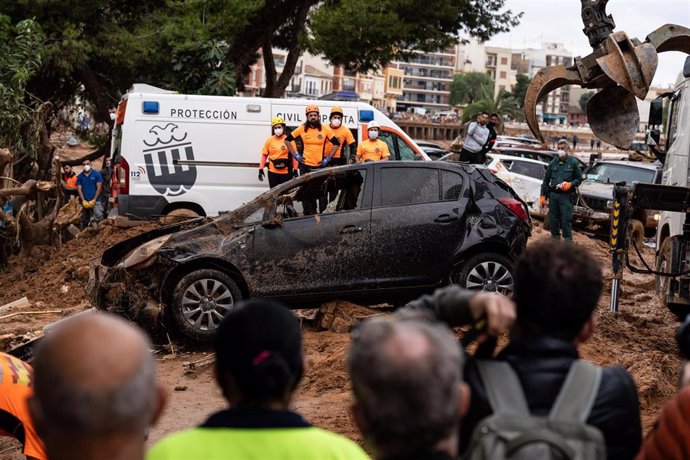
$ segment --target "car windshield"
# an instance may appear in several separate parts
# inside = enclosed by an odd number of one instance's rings
[[[627,184],[638,183],[653,183],[656,172],[650,169],[625,165],[608,163],[600,163],[591,168],[587,174],[587,179],[603,183],[609,183],[626,182]]]

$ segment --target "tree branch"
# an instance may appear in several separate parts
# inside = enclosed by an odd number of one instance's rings
[[[277,73],[275,65],[274,56],[273,58],[271,39],[264,40],[262,47],[262,52],[264,65],[266,85],[264,93],[264,97],[274,97],[275,86],[276,82]]]

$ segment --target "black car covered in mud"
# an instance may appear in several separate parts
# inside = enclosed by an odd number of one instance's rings
[[[213,219],[200,218],[151,231],[111,246],[91,268],[88,292],[97,306],[142,322],[152,319],[171,323],[187,337],[197,340],[209,340],[222,317],[241,299],[256,296],[276,298],[296,308],[338,298],[369,304],[383,302],[400,303],[452,282],[471,288],[511,293],[514,280],[511,273],[514,259],[524,250],[531,228],[526,206],[509,187],[484,168],[449,162],[381,162],[339,167],[311,173],[275,188],[234,211]],[[303,204],[327,195],[320,213],[304,216]]]

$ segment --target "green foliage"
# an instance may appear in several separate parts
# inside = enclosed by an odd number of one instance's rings
[[[35,157],[36,153],[38,131],[35,126],[43,120],[37,120],[36,111],[41,102],[26,91],[28,81],[34,76],[41,66],[44,48],[43,44],[44,36],[40,25],[32,20],[22,20],[12,27],[10,19],[6,16],[0,14],[0,147],[9,148],[19,155],[29,153],[31,157]]]
[[[311,18],[310,27],[311,32],[310,49],[317,54],[324,54],[334,65],[342,65],[352,70],[363,72],[380,68],[393,60],[406,59],[415,51],[431,52],[447,48],[458,42],[460,34],[464,33],[485,40],[518,24],[521,14],[515,15],[510,11],[500,12],[506,0],[426,0],[423,4],[416,0],[331,0],[322,3]]]
[[[480,72],[470,72],[456,75],[455,75],[451,84],[450,101],[450,105],[465,104],[471,104],[480,99],[484,98],[488,95],[493,94],[494,82],[488,74]]]
[[[584,113],[586,113],[586,109],[587,105],[588,102],[595,93],[594,91],[590,91],[582,93],[579,99],[579,105]]]
[[[463,113],[462,122],[464,123],[470,120],[479,113],[483,112],[499,114],[502,118],[509,117],[513,119],[520,119],[522,112],[515,99],[509,93],[501,89],[495,98],[491,92],[485,92],[482,98],[467,106]]]
[[[185,93],[195,93],[209,95],[234,95],[236,89],[234,67],[226,61],[227,54],[229,47],[225,42],[218,40],[210,40],[196,48],[178,52],[173,55],[171,60],[173,73],[177,78],[174,87],[179,91]]]
[[[512,90],[510,94],[515,100],[519,108],[524,108],[524,102],[526,93],[529,86],[531,82],[531,80],[527,75],[523,74],[516,74],[516,83]]]

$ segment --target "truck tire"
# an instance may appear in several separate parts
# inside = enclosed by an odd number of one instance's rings
[[[668,272],[670,269],[670,238],[665,238],[659,250],[659,254],[656,266],[656,271],[661,272]],[[664,308],[668,307],[666,304],[667,302],[666,296],[668,289],[669,278],[667,277],[656,275],[656,288],[657,292],[660,296],[661,303]]]
[[[480,290],[491,292],[499,292],[508,295],[512,294],[514,288],[513,267],[513,262],[507,257],[497,253],[486,252],[478,254],[471,257],[461,264],[454,278],[454,282],[464,288]]]
[[[184,336],[198,342],[210,342],[224,316],[234,308],[243,297],[242,292],[236,282],[227,274],[215,269],[199,269],[191,272],[180,279],[174,288],[171,305],[172,315],[175,325]]]
[[[193,210],[185,208],[179,208],[171,211],[165,214],[166,215],[160,218],[160,222],[165,225],[174,224],[185,220],[194,218],[200,216],[197,212]]]

